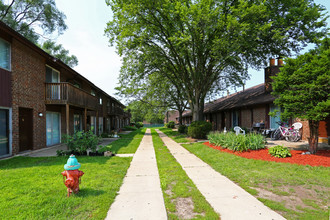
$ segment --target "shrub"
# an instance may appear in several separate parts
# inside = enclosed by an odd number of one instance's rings
[[[133,131],[137,130],[137,128],[132,126],[126,126],[125,125],[124,130],[129,131]]]
[[[191,123],[191,124],[188,128],[188,135],[192,137],[193,138],[201,139],[206,138],[206,136],[212,129],[212,124],[210,122],[202,121],[195,121]]]
[[[279,158],[291,157],[292,156],[289,149],[283,146],[279,145],[272,147],[271,146],[268,151],[271,156]]]
[[[179,125],[178,130],[178,132],[182,134],[186,134],[188,131],[188,127],[185,125]]]
[[[108,138],[109,136],[110,135],[106,133],[102,133],[100,136],[102,137],[100,138]]]
[[[142,122],[139,122],[135,123],[136,128],[138,129],[144,126]]]
[[[239,151],[256,150],[265,148],[265,141],[263,136],[259,134],[237,135],[233,132],[223,133],[216,132],[212,132],[208,135],[208,139],[210,143],[216,146],[220,146],[224,148],[227,148],[234,151]]]
[[[175,122],[173,121],[169,121],[171,122],[165,123],[165,127],[170,128],[174,128],[175,126]]]
[[[91,131],[86,132],[80,131],[71,136],[69,135],[65,135],[62,140],[63,142],[67,144],[68,148],[72,151],[77,152],[81,154],[86,153],[88,149],[92,151],[92,152],[96,152],[96,148],[99,141],[99,137],[98,137]]]

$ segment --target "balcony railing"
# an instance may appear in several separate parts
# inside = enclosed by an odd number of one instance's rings
[[[45,103],[48,104],[68,104],[84,108],[92,109],[96,109],[98,105],[98,99],[94,96],[87,92],[70,84],[71,83],[45,83]]]
[[[124,110],[122,108],[118,107],[113,107],[113,108],[108,106],[107,109],[107,113],[110,115],[122,115],[124,114]]]

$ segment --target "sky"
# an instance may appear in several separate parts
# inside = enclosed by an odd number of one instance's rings
[[[110,7],[106,5],[105,0],[55,0],[58,9],[62,11],[66,16],[66,22],[68,29],[61,35],[56,38],[57,43],[62,44],[64,48],[70,51],[70,54],[77,56],[79,63],[74,69],[108,94],[120,99],[120,97],[115,96],[116,91],[115,89],[118,85],[118,80],[121,64],[121,58],[116,52],[115,47],[110,47],[108,38],[103,34],[106,27],[106,23],[112,19],[112,13]],[[258,70],[249,69],[249,74],[251,75],[251,79],[246,82],[245,88],[249,88],[264,82],[264,69]],[[316,3],[325,6],[329,15],[330,7],[330,0],[315,0]],[[330,27],[330,18],[328,18],[328,27]],[[243,89],[241,88],[237,88],[237,92]]]

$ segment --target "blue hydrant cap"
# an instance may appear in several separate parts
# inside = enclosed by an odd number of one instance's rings
[[[81,166],[81,165],[75,157],[76,156],[72,154],[69,158],[67,162],[68,163],[64,165],[64,169],[67,170],[75,170],[80,168]]]

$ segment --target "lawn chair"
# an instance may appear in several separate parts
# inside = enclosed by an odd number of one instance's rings
[[[303,123],[297,122],[293,124],[292,125],[292,126],[294,129],[299,131],[302,127],[303,125],[301,124]]]
[[[238,135],[240,134],[245,135],[245,130],[244,130],[238,126],[236,126],[235,125],[234,130],[237,136]]]

